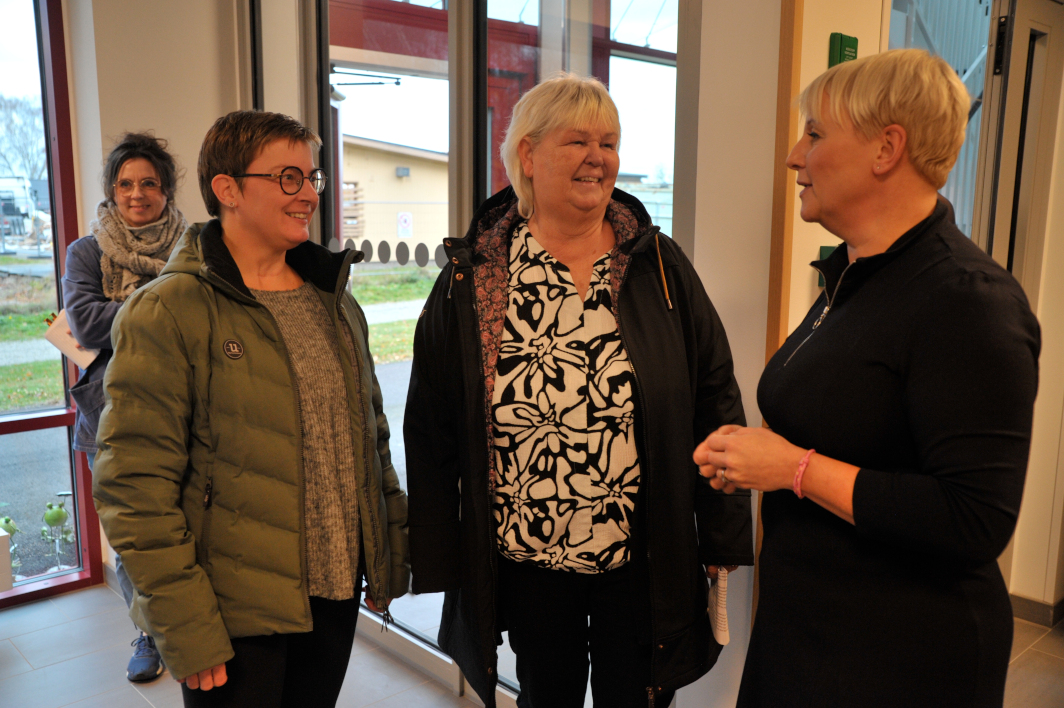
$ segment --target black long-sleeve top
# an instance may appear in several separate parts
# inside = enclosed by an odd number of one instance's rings
[[[1001,705],[1012,635],[1011,605],[996,560],[1013,533],[1020,506],[1029,449],[1040,342],[1039,326],[1017,281],[955,228],[947,206],[941,201],[931,216],[901,237],[886,253],[849,262],[845,245],[815,265],[825,276],[826,288],[807,316],[765,368],[757,398],[767,424],[791,443],[860,467],[853,494],[853,525],[788,490],[764,494],[759,605],[738,706],[932,707]]]

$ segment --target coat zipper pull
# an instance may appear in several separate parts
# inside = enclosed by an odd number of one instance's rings
[[[208,477],[205,487],[205,494],[203,502],[203,508],[205,509],[209,508],[211,504],[212,490],[213,485],[212,480]]]
[[[648,708],[655,708],[655,700],[654,691],[653,687],[647,687],[648,703]]]
[[[812,327],[813,330],[817,329],[825,319],[831,308],[831,305],[826,305],[822,313],[815,322]]]

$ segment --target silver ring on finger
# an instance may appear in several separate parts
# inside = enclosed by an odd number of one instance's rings
[[[720,477],[725,484],[730,483],[730,481],[727,477],[726,474],[726,468],[722,468],[720,471]]]

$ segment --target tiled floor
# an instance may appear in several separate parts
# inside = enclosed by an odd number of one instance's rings
[[[26,605],[0,611],[0,708],[175,708],[182,708],[180,686],[166,673],[151,683],[134,685],[125,680],[125,667],[132,650],[129,644],[136,634],[122,599],[105,585]],[[446,687],[357,637],[347,676],[338,704],[339,708],[472,708],[476,705],[467,699],[454,697]]]
[[[131,652],[129,643],[135,635],[122,599],[107,587],[101,586],[14,608],[0,611],[0,708],[146,708],[181,708],[180,687],[166,673],[153,683],[134,685],[124,679],[124,668]],[[471,708],[476,704],[464,698],[455,698],[446,687],[361,639],[356,639],[347,677],[338,705],[343,708]],[[1064,621],[1052,630],[1017,619],[1004,708],[1059,708],[1064,705]]]
[[[1064,620],[1051,630],[1039,625],[1016,619],[1015,624],[1014,638],[1006,689],[1005,708],[1059,708],[1064,705]]]

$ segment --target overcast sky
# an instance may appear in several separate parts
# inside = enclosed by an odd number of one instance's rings
[[[40,98],[41,89],[36,37],[36,26],[32,2],[28,0],[0,0],[0,18],[3,18],[3,38],[0,42],[0,94],[10,96]]]

